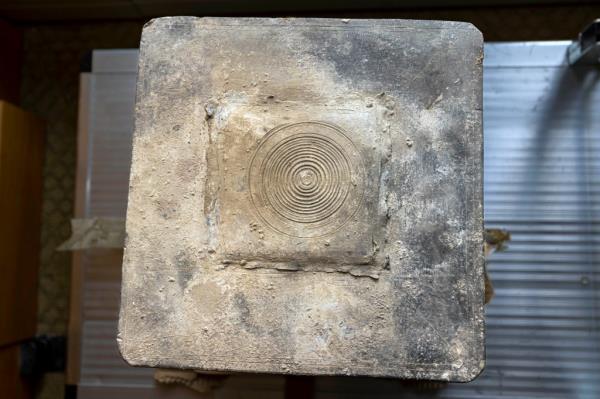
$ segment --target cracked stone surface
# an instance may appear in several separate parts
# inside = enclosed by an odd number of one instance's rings
[[[482,168],[482,35],[467,23],[399,20],[279,19],[171,17],[152,20],[145,26],[141,42],[133,153],[127,220],[121,309],[118,340],[123,357],[132,365],[170,367],[212,371],[374,376],[461,381],[473,380],[484,366]]]

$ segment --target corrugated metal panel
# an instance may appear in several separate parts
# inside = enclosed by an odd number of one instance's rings
[[[486,227],[505,228],[513,234],[507,251],[495,254],[487,265],[497,294],[486,310],[487,332],[487,367],[480,379],[466,386],[454,389],[453,397],[519,397],[600,398],[600,336],[598,320],[598,279],[600,247],[600,89],[597,68],[574,69],[564,65],[565,43],[513,43],[488,46],[484,69],[484,110],[485,154],[484,183]]]
[[[437,392],[419,391],[414,397],[466,398],[600,398],[600,338],[598,285],[600,229],[600,93],[598,69],[570,69],[563,64],[567,42],[487,44],[484,66],[485,194],[485,226],[509,229],[513,239],[507,251],[493,255],[488,266],[496,289],[496,296],[487,308],[487,368],[477,380],[468,384],[452,384]],[[88,216],[125,216],[137,51],[94,52],[93,86],[90,95],[90,168],[88,180]],[[120,359],[115,342],[117,310],[119,298],[120,254],[87,253],[85,261],[84,314],[81,389],[82,397],[95,397],[122,392],[124,397],[144,397],[154,390],[150,370],[130,368]],[[317,382],[318,398],[349,398],[396,397],[403,388],[395,382],[369,379],[318,378]],[[282,391],[282,378],[262,379],[243,377],[228,384],[218,397],[236,397],[241,390],[257,397],[279,397]],[[133,390],[114,391],[119,387]]]
[[[125,217],[126,211],[133,122],[133,112],[135,93],[135,68],[123,68],[131,58],[137,59],[135,51],[101,51],[94,53],[92,74],[90,74],[88,100],[88,163],[85,206],[86,217]],[[112,250],[85,251],[82,261],[83,272],[82,309],[82,337],[80,387],[135,387],[139,385],[152,385],[152,370],[129,367],[120,357],[116,343],[116,329],[119,307],[122,251]],[[106,67],[106,63],[114,65],[112,70]]]

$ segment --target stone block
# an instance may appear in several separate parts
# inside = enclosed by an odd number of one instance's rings
[[[478,375],[484,365],[482,175],[482,35],[470,24],[454,22],[389,20],[207,18],[177,17],[152,20],[145,26],[141,41],[133,150],[127,218],[119,338],[121,353],[130,364],[213,371],[328,375],[352,375],[466,381]]]

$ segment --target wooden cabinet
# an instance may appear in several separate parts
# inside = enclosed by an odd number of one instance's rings
[[[13,105],[0,100],[0,273],[0,385],[15,395],[8,395],[14,398],[27,398],[27,391],[18,377],[18,352],[19,344],[36,334],[37,284],[40,244],[42,173],[43,145],[43,124],[41,120]]]

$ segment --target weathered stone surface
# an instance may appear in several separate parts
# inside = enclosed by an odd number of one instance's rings
[[[245,19],[175,17],[153,20],[145,26],[141,43],[136,118],[128,210],[119,341],[124,359],[136,365],[244,372],[363,375],[465,381],[475,378],[484,365],[482,194],[482,34],[466,23],[397,20]]]

